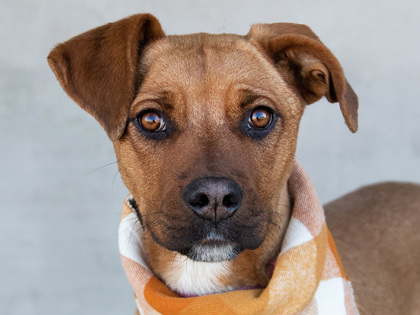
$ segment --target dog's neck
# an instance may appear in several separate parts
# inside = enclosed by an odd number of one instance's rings
[[[169,287],[174,291],[183,296],[197,296],[248,288],[265,287],[269,282],[272,272],[273,263],[280,250],[282,240],[290,218],[290,202],[287,187],[285,184],[277,200],[276,197],[276,207],[273,212],[268,229],[266,238],[262,245],[256,250],[246,250],[239,254],[236,259],[231,261],[215,262],[200,262],[194,261],[178,253],[167,250],[152,240],[150,233],[146,233],[144,237],[145,248],[148,252],[149,262],[152,269],[157,276]]]

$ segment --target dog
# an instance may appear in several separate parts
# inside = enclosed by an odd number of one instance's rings
[[[144,242],[153,272],[173,290],[200,295],[226,291],[246,286],[266,286],[270,279],[267,267],[278,254],[290,216],[293,200],[289,198],[287,183],[293,165],[300,120],[306,106],[325,96],[330,103],[338,102],[346,124],[352,133],[358,130],[358,98],[345,77],[340,63],[308,26],[290,23],[254,24],[247,35],[222,34],[216,35],[203,33],[177,36],[166,36],[156,18],[149,14],[138,14],[91,30],[55,47],[48,57],[48,61],[63,88],[71,98],[100,123],[113,143],[122,179],[134,198],[139,218],[146,232]],[[325,206],[328,225],[335,239],[340,256],[353,284],[356,301],[361,314],[418,314],[420,309],[419,278],[420,273],[419,232],[420,186],[412,184],[387,183],[364,187]],[[201,273],[200,279],[193,279],[183,265],[173,263],[179,260],[190,260]]]

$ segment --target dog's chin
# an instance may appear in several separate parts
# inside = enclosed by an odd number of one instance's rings
[[[242,250],[239,245],[231,242],[218,240],[204,240],[195,244],[190,248],[184,250],[180,253],[195,261],[206,262],[219,262],[231,260],[235,259]]]

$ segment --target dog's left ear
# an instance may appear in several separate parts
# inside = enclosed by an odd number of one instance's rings
[[[331,52],[307,26],[299,24],[285,23],[276,23],[274,24],[261,24],[253,25],[248,33],[247,38],[252,41],[256,41],[274,63],[276,67],[287,83],[297,89],[298,92],[306,104],[311,104],[318,100],[325,95],[329,102],[333,103],[338,101],[347,126],[352,132],[356,132],[358,128],[358,100],[357,96],[344,76],[343,70],[339,62]]]
[[[123,134],[128,116],[129,106],[133,100],[137,89],[139,85],[138,64],[145,47],[151,43],[165,36],[160,24],[156,18],[149,14],[137,14],[127,18],[95,28],[71,39],[55,47],[48,56],[48,61],[62,87],[73,100],[82,108],[93,116],[103,127],[111,140],[117,140]]]

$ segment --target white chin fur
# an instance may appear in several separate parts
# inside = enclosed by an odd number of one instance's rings
[[[189,257],[196,261],[205,262],[221,262],[234,259],[237,255],[237,252],[232,244],[227,244],[219,245],[211,244],[201,245],[203,244],[198,245],[194,245],[190,250]]]
[[[195,261],[178,253],[171,267],[162,280],[174,291],[183,296],[198,296],[220,292],[230,291],[232,288],[225,285],[219,281],[221,276],[228,276],[230,272],[229,270],[230,262],[226,261],[220,262],[207,262]]]

